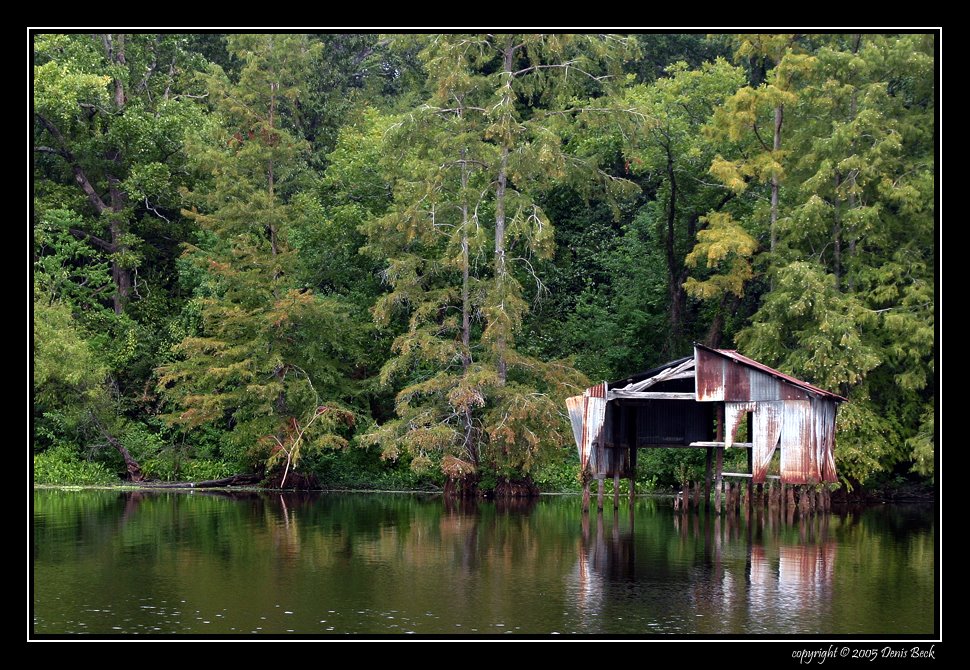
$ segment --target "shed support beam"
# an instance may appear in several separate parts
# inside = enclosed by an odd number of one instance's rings
[[[725,416],[723,403],[718,403],[716,411],[717,421],[717,426],[716,441],[722,444],[716,448],[715,479],[715,513],[721,514],[722,474],[724,449],[723,445],[724,435],[724,418]]]
[[[710,499],[711,489],[712,471],[713,447],[708,447],[706,450],[705,465],[705,476],[704,499],[704,504],[707,509],[710,510]]]

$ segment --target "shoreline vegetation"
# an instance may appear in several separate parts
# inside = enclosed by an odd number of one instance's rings
[[[842,497],[921,495],[935,488],[938,355],[936,344],[936,33],[742,34],[64,34],[32,32],[32,477],[35,484],[104,485],[150,481],[221,481],[239,474],[272,489],[431,489],[466,498],[576,491],[582,480],[564,400],[603,380],[615,380],[690,354],[694,343],[737,351],[848,399],[838,410],[835,456]],[[638,453],[638,491],[676,491],[705,477],[704,449],[643,449]],[[725,454],[725,471],[746,472],[745,453]]]

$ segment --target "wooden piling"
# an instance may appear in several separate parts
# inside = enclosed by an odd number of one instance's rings
[[[699,481],[695,481],[693,484],[693,504],[696,510],[700,508],[701,494],[701,486]]]
[[[583,484],[582,509],[583,513],[588,513],[590,508],[590,481],[587,479]]]
[[[753,476],[747,479],[747,487],[746,504],[749,509],[751,507],[753,500],[754,487],[753,472],[753,448],[746,449],[747,465],[747,472]],[[748,441],[751,442],[751,422],[752,420],[751,413],[748,413]]]
[[[723,485],[723,477],[722,479],[723,465],[724,447],[716,447],[715,480],[715,512],[721,514],[721,496]],[[716,409],[717,424],[716,425],[716,441],[724,443],[724,428],[725,412],[723,403],[718,403]]]
[[[713,447],[706,448],[705,467],[705,477],[704,500],[704,506],[710,511],[711,499],[712,467],[713,453]]]
[[[604,504],[604,477],[600,476],[601,477],[597,477],[597,507],[598,511],[602,511]]]
[[[629,456],[629,502],[631,506],[634,504],[636,492],[635,483],[636,485],[636,468],[637,470],[636,455],[637,451],[635,446],[635,431],[634,436],[630,443],[631,444]]]
[[[620,479],[620,474],[618,466],[614,471],[613,485],[614,487],[613,506],[614,510],[619,510],[619,503],[620,489],[619,485]]]

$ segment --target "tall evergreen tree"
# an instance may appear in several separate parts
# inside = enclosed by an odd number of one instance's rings
[[[343,446],[356,415],[344,404],[348,366],[353,363],[355,329],[338,298],[318,296],[297,283],[296,252],[289,238],[292,228],[304,217],[316,213],[298,190],[307,145],[289,125],[313,51],[305,37],[297,35],[240,35],[230,38],[230,49],[242,63],[238,83],[232,84],[217,71],[208,81],[218,116],[203,130],[193,153],[197,168],[207,177],[188,197],[195,205],[183,214],[197,221],[204,233],[197,245],[188,246],[186,257],[204,273],[197,300],[203,332],[185,338],[176,349],[179,358],[160,368],[159,387],[176,407],[167,417],[174,424],[190,429],[210,423],[231,428],[238,462],[282,464],[284,481],[306,446]]]

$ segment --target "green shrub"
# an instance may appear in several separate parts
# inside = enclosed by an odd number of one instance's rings
[[[119,484],[119,479],[101,464],[81,460],[73,449],[66,445],[62,445],[33,456],[33,484],[65,485],[104,485]]]
[[[193,459],[182,463],[179,473],[179,480],[184,481],[204,481],[225,478],[237,473],[237,469],[232,464],[221,461],[217,461],[205,459]]]
[[[567,461],[555,463],[545,463],[541,465],[532,472],[533,480],[542,492],[559,493],[577,492],[581,490],[580,480],[578,476],[579,470],[579,462],[574,458]]]

